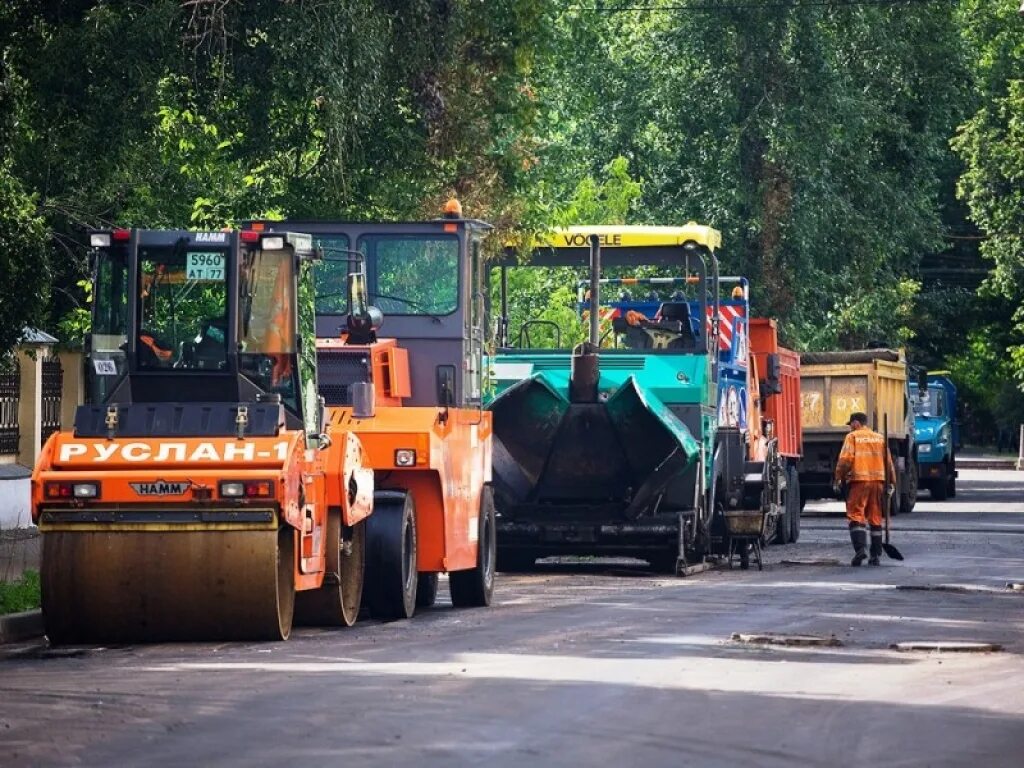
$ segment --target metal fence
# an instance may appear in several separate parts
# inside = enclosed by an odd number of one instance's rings
[[[12,455],[18,453],[20,434],[19,428],[20,374],[20,368],[16,360],[11,362],[8,370],[0,373],[0,455]]]
[[[59,358],[55,357],[43,358],[42,366],[41,412],[40,421],[40,438],[42,445],[52,433],[61,430],[61,411],[63,384],[63,372]]]

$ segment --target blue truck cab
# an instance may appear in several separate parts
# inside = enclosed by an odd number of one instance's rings
[[[918,376],[918,381],[910,383],[910,395],[916,419],[915,428],[920,477],[919,486],[929,488],[932,499],[941,501],[956,495],[956,452],[960,446],[959,424],[956,419],[957,391],[951,379],[943,372],[932,372]]]

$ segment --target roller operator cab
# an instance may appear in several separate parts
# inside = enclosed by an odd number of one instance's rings
[[[367,523],[367,599],[380,615],[403,616],[435,600],[439,573],[447,572],[454,606],[489,605],[494,579],[494,510],[491,483],[491,415],[481,409],[481,360],[483,352],[482,243],[491,226],[463,216],[453,200],[444,218],[422,222],[373,223],[329,221],[252,222],[252,228],[266,232],[308,231],[324,257],[317,267],[315,302],[319,391],[326,404],[328,424],[358,435],[375,473],[376,495],[374,516]],[[402,599],[391,599],[378,593],[381,584],[396,584]],[[380,559],[386,556],[405,564],[402,569],[389,568]]]
[[[767,383],[751,353],[747,280],[718,276],[719,232],[692,222],[682,227],[577,227],[543,236],[526,257],[512,250],[495,262],[491,296],[496,352],[487,359],[487,399],[495,430],[494,484],[497,508],[499,568],[514,570],[531,566],[539,556],[571,554],[633,556],[648,560],[656,569],[676,572],[709,554],[729,552],[726,512],[764,511],[770,539],[785,507],[787,463],[763,416],[760,389]],[[576,325],[549,311],[537,316],[515,301],[522,270],[539,270],[548,285],[579,287],[575,297],[582,322]],[[769,350],[776,378],[779,374],[777,350]]]
[[[915,435],[920,476],[919,486],[929,489],[932,499],[943,500],[956,495],[956,452],[960,447],[959,424],[956,418],[957,390],[947,372],[926,372],[921,369],[916,380],[909,383],[911,402],[915,417]]]
[[[294,619],[317,624],[351,624],[359,613],[363,576],[363,528],[373,504],[373,477],[358,437],[343,427],[327,424],[317,392],[313,300],[314,249],[309,235],[285,233],[112,230],[91,233],[94,269],[92,328],[87,340],[88,404],[78,407],[73,430],[56,433],[45,444],[33,476],[33,515],[43,535],[42,594],[46,630],[52,642],[287,637]]]

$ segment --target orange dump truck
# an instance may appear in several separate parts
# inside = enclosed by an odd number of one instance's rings
[[[749,331],[750,339],[751,373],[761,379],[759,397],[760,411],[766,425],[771,424],[772,436],[776,437],[778,453],[785,463],[786,497],[785,511],[776,530],[775,542],[780,543],[798,542],[800,536],[801,492],[797,467],[803,453],[803,444],[801,428],[801,359],[799,354],[779,345],[777,321],[766,318],[751,318]]]

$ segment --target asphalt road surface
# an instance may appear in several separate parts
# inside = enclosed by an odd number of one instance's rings
[[[628,564],[545,565],[535,574],[501,577],[493,609],[454,611],[445,600],[408,623],[361,623],[351,630],[298,630],[287,644],[170,644],[140,647],[53,649],[38,644],[0,648],[0,765],[228,765],[605,766],[1019,766],[1024,764],[1024,595],[1005,586],[1024,581],[1024,472],[963,471],[957,498],[937,505],[923,496],[913,515],[897,518],[893,540],[907,560],[854,570],[839,504],[809,505],[800,543],[768,550],[765,571],[718,570],[685,579],[658,578]],[[962,641],[996,643],[1003,649],[985,654],[894,650],[892,643]],[[764,646],[731,640],[733,633],[803,633],[826,645]]]

